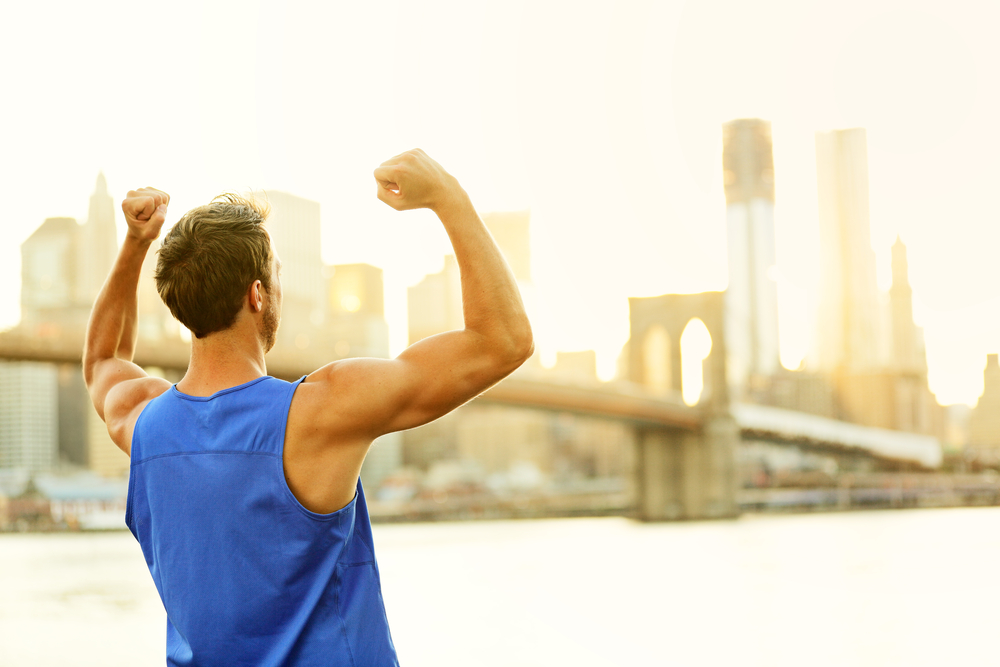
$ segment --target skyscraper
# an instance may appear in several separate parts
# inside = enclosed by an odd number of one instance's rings
[[[904,373],[911,373],[925,376],[927,371],[926,356],[922,329],[916,326],[913,321],[912,290],[908,281],[908,266],[906,248],[898,236],[892,247],[892,284],[889,292],[892,336],[891,361],[893,370]]]
[[[50,470],[57,462],[58,446],[57,370],[55,364],[15,361],[0,361],[0,468],[27,470],[31,472],[42,472]]]
[[[483,214],[482,219],[502,252],[519,284],[531,282],[530,257],[530,212],[526,210],[515,212],[494,212]]]
[[[87,222],[81,226],[73,218],[48,218],[22,245],[21,329],[29,335],[56,336],[69,332],[82,333],[88,319],[90,310],[114,263],[118,247],[113,203],[103,174],[99,174],[91,197]]]
[[[454,256],[450,255],[445,257],[444,267],[440,273],[426,275],[420,283],[408,288],[408,336],[410,344],[429,336],[451,330],[462,329],[464,325],[459,267]]]
[[[77,262],[78,272],[78,287],[80,298],[88,307],[92,305],[109,274],[116,258],[118,246],[115,219],[115,203],[108,191],[106,180],[102,172],[98,174],[95,190],[90,199],[87,222],[81,227]]]
[[[167,336],[177,337],[179,324],[174,320],[169,310],[160,297],[157,291],[154,278],[158,252],[161,245],[159,240],[153,240],[142,265],[137,293],[138,329],[138,334],[140,341],[156,342]]]
[[[77,266],[80,227],[73,218],[49,218],[21,244],[21,327],[30,336],[45,336],[47,328],[52,330],[52,335],[60,335],[58,329],[73,320],[73,324],[82,325],[83,317],[81,300],[78,290],[79,285]]]
[[[870,241],[869,202],[866,131],[862,128],[816,133],[816,147],[821,255],[820,260],[821,275],[816,359],[819,369],[825,371],[868,371],[881,366],[880,351],[882,335],[874,254]]]
[[[278,345],[294,345],[300,349],[306,349],[314,343],[323,320],[326,292],[321,251],[320,203],[283,192],[268,191],[266,197],[271,207],[271,213],[266,227],[281,261],[282,313],[278,336]]]
[[[537,299],[531,275],[530,222],[530,210],[508,212],[492,212],[483,214],[482,219],[502,252],[515,277],[524,307],[530,321],[537,327],[544,328],[544,313],[540,311],[537,305]],[[541,367],[540,352],[537,348],[530,359],[517,370],[522,373],[538,371]]]
[[[759,119],[738,119],[723,125],[723,171],[727,210],[727,234],[729,281],[726,293],[725,330],[729,384],[737,397],[743,393],[751,376],[769,376],[779,369],[778,317],[776,285],[770,274],[775,262],[774,201],[774,175],[770,123]]]
[[[328,305],[326,328],[329,332],[334,352],[339,357],[372,357],[387,358],[389,354],[388,327],[384,317],[384,293],[382,269],[368,264],[334,265],[328,283]]]
[[[988,354],[986,366],[984,370],[984,390],[970,416],[969,423],[969,444],[975,447],[988,448],[1000,448],[1000,365],[997,354]]]

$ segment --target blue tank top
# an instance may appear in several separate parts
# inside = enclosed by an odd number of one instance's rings
[[[357,667],[398,665],[384,608],[367,507],[359,479],[355,498],[337,513],[317,514],[303,507],[288,488],[283,469],[283,444],[289,407],[298,384],[265,377],[204,397],[191,397],[172,388],[149,403],[138,418],[133,436],[126,522],[141,548],[167,613],[167,665],[183,666],[347,665]]]

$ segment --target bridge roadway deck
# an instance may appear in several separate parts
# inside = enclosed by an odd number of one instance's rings
[[[698,431],[703,423],[703,411],[679,401],[652,395],[640,387],[617,385],[613,387],[572,385],[527,378],[516,373],[476,398],[477,402],[503,404],[531,408],[563,411],[616,419],[640,425]],[[80,364],[82,355],[82,337],[62,336],[47,338],[27,338],[8,331],[0,335],[0,358],[7,359]],[[176,339],[151,342],[139,341],[134,360],[140,366],[184,371],[189,361],[189,343]],[[267,357],[268,371],[276,377],[292,380],[310,372],[331,360],[297,350],[273,350]]]
[[[655,429],[700,431],[706,421],[703,408],[688,406],[679,400],[657,396],[632,383],[585,386],[537,379],[526,373],[516,373],[476,398],[476,403],[494,403],[537,409],[569,412],[618,420]],[[932,469],[941,466],[941,444],[933,437],[867,427],[781,409],[735,404],[732,413],[744,438],[845,452],[851,451],[877,459],[905,462]],[[29,339],[14,332],[0,333],[0,358],[80,364],[83,336],[63,336]],[[155,367],[183,372],[189,361],[189,344],[176,338],[154,343],[139,341],[134,362],[144,367]],[[330,361],[316,354],[288,348],[272,350],[267,359],[269,373],[293,381]]]

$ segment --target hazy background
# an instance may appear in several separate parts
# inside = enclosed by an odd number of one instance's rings
[[[1000,178],[1000,93],[997,86],[999,4],[984,1],[694,2],[504,2],[308,3],[299,2],[21,3],[7,7],[1,29],[0,185],[5,213],[0,218],[0,328],[18,322],[19,245],[47,216],[83,217],[99,169],[117,201],[131,188],[153,184],[174,196],[167,224],[224,189],[277,188],[321,202],[326,263],[367,262],[385,268],[386,312],[394,353],[406,345],[406,287],[440,268],[448,239],[427,212],[398,214],[376,200],[372,169],[390,156],[419,145],[457,175],[482,211],[532,209],[533,276],[541,313],[533,324],[544,361],[558,350],[597,349],[600,374],[609,378],[628,333],[627,297],[725,288],[727,280],[720,124],[738,117],[759,117],[772,122],[782,362],[795,368],[810,351],[819,270],[814,131],[857,126],[868,128],[872,239],[882,288],[889,287],[889,248],[898,233],[908,246],[916,323],[926,328],[930,386],[942,404],[975,401],[981,390],[984,354],[1000,350],[1000,288],[993,277],[1000,230],[996,191]]]

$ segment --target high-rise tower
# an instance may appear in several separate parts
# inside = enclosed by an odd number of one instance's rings
[[[530,257],[530,211],[525,210],[516,212],[492,212],[483,214],[482,219],[499,247],[519,284],[531,284]]]
[[[79,274],[78,291],[83,304],[92,305],[109,274],[115,260],[118,248],[114,201],[108,191],[106,180],[102,172],[98,174],[94,193],[91,195],[87,220],[80,230],[79,254],[77,260]]]
[[[927,371],[926,356],[922,330],[913,323],[912,290],[908,281],[908,268],[906,248],[898,236],[892,247],[892,283],[889,293],[891,313],[892,341],[892,365],[894,370],[905,373],[914,373],[918,375],[925,375]]]
[[[816,133],[816,148],[821,255],[820,260],[821,277],[817,337],[817,364],[822,371],[870,371],[882,365],[879,353],[882,335],[874,253],[870,242],[869,197],[866,132],[863,128]]]
[[[387,358],[389,354],[388,326],[384,318],[384,293],[382,269],[368,264],[347,264],[327,267],[333,271],[327,282],[328,294],[326,326],[336,357],[372,357]]]
[[[985,447],[996,448],[1000,447],[1000,362],[998,362],[998,354],[987,354],[987,362],[984,372],[984,390],[970,416],[969,423],[969,444],[975,447]]]
[[[21,246],[22,279],[21,284],[21,327],[31,336],[44,335],[46,328],[53,329],[54,334],[59,333],[52,325],[82,324],[84,320],[79,293],[79,276],[77,268],[80,227],[73,218],[48,218]]]
[[[300,349],[306,349],[316,342],[317,335],[323,322],[327,290],[321,253],[321,223],[319,203],[284,192],[267,191],[267,199],[272,209],[266,227],[281,263],[282,313],[278,336],[278,345],[294,345]]]
[[[462,329],[464,325],[460,272],[455,256],[449,255],[445,257],[443,270],[439,273],[426,275],[419,283],[408,288],[408,336],[410,345],[429,336],[448,331]]]
[[[770,123],[759,119],[738,119],[723,125],[723,170],[727,209],[727,234],[729,282],[726,292],[726,314],[725,329],[729,383],[738,397],[752,375],[772,375],[779,367],[777,300],[776,285],[769,274],[775,263],[774,205],[774,175]]]

